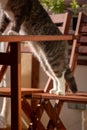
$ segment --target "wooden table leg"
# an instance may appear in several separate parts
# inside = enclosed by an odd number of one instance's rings
[[[20,43],[11,43],[11,49],[10,47],[11,51],[11,130],[22,130],[21,117],[21,60],[20,47]]]

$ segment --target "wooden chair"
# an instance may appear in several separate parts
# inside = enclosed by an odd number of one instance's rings
[[[67,34],[69,30],[71,21],[71,17],[70,13],[66,12],[67,13],[55,14],[50,15],[50,16],[52,20],[58,27],[63,34]]]
[[[58,27],[63,34],[68,34],[69,29],[71,21],[71,15],[69,13],[66,13],[62,14],[50,15],[50,16],[53,21]],[[33,120],[31,116],[33,114],[30,114],[29,116],[29,111],[31,111],[33,112],[30,112],[34,114],[35,110],[38,112],[39,112],[39,115],[41,110],[42,109],[38,109],[38,108],[37,105],[38,107],[37,102],[35,106],[35,101],[35,99],[33,104],[31,104],[32,110],[31,109],[30,107],[30,110],[28,108],[29,108],[29,105],[26,106],[28,106],[27,109],[29,110],[27,112],[26,107],[24,107],[26,103],[27,104],[27,101],[24,97],[23,103],[22,101],[23,106],[22,107],[24,110],[26,114],[30,119],[30,116],[32,121]],[[50,78],[49,78],[47,83],[44,89],[44,92],[48,92],[49,90],[49,88],[50,90],[52,86],[52,82]],[[38,126],[37,128],[36,126],[33,126],[33,129],[37,129],[36,128],[39,130],[39,129],[38,127],[40,127],[40,128],[41,129],[45,129],[44,128],[41,122],[40,121],[40,126],[38,124]],[[49,105],[52,111],[55,111],[52,109],[54,109],[51,104],[49,100]],[[36,119],[33,121],[36,122]],[[44,113],[42,112],[43,113],[39,116],[42,117],[40,116]],[[34,64],[35,66],[37,65],[35,64]],[[35,69],[34,73],[36,71]],[[50,115],[49,115],[50,117],[52,116]],[[55,120],[56,120],[56,119],[54,116]],[[31,122],[30,124],[32,124]],[[39,68],[39,65],[38,66]],[[33,80],[33,77],[32,78]],[[49,84],[51,85],[48,85]],[[44,101],[45,103],[45,100]]]
[[[26,114],[29,114],[29,116],[31,120],[31,121],[30,125],[31,124],[29,128],[29,130],[33,129],[34,130],[36,129],[41,130],[39,129],[45,130],[46,128],[45,129],[42,123],[41,120],[42,115],[45,110],[48,115],[50,119],[49,119],[47,127],[48,130],[54,130],[54,128],[62,130],[65,130],[65,128],[59,117],[62,107],[64,102],[72,102],[87,103],[87,94],[86,92],[81,93],[79,92],[75,95],[71,93],[66,92],[66,95],[64,96],[62,96],[51,94],[48,93],[48,88],[52,87],[50,86],[52,85],[50,80],[49,80],[46,86],[45,92],[43,93],[35,93],[31,95],[32,97],[32,99],[39,99],[40,101],[37,105],[36,109],[32,111],[32,108],[30,112],[30,114],[28,110],[29,106],[26,111],[25,109]],[[87,43],[86,39],[87,35],[87,20],[86,16],[82,13],[79,13],[77,25],[75,33],[75,35],[80,35],[80,37],[79,39],[75,39],[74,38],[71,52],[70,65],[70,66],[73,72],[74,72],[78,61],[79,50],[81,54],[82,53],[80,48],[84,41],[85,45]],[[55,100],[59,100],[57,101],[59,102],[55,101],[54,109],[50,102],[51,99]],[[28,103],[26,102],[27,101],[23,102],[23,106],[26,106],[24,105]],[[29,95],[24,96],[27,98]],[[24,100],[27,100],[25,99],[24,97]],[[86,52],[87,54],[87,49]]]
[[[64,102],[72,102],[87,103],[87,93],[82,93],[78,92],[77,94],[73,95],[72,93],[68,92],[67,92],[65,96],[62,96],[51,94],[48,93],[48,87],[49,89],[52,85],[52,84],[49,79],[48,82],[46,85],[45,93],[43,90],[36,89],[36,94],[35,91],[32,89],[30,89],[26,94],[26,90],[24,94],[23,95],[23,90],[22,92],[23,96],[21,95],[20,80],[18,80],[20,76],[18,72],[20,72],[19,65],[20,62],[16,62],[18,61],[20,52],[19,51],[20,47],[19,44],[13,43],[12,42],[11,50],[11,57],[14,57],[14,54],[17,54],[15,58],[16,59],[14,63],[16,63],[16,66],[14,66],[14,64],[10,62],[10,60],[8,59],[8,62],[6,59],[8,58],[10,58],[7,54],[5,55],[0,53],[0,55],[1,59],[4,55],[5,61],[3,60],[0,61],[1,64],[10,64],[12,68],[12,79],[11,90],[12,88],[11,92],[10,89],[4,91],[2,88],[0,91],[0,95],[3,96],[11,96],[12,100],[12,130],[15,130],[15,127],[17,130],[21,130],[21,125],[19,120],[21,119],[21,112],[20,114],[21,108],[21,97],[23,97],[23,98],[22,103],[22,108],[30,120],[31,122],[29,126],[29,130],[36,130],[34,129],[41,130],[46,130],[46,129],[41,121],[41,116],[42,118],[43,111],[46,111],[50,119],[49,119],[47,127],[48,130],[54,130],[54,128],[62,130],[65,130],[65,127],[59,117],[59,115],[60,113]],[[75,33],[75,35],[80,35],[79,39],[72,39],[75,37],[65,35],[61,37],[62,36],[51,37],[50,36],[51,40],[57,39],[55,40],[60,40],[64,39],[69,40],[73,40],[73,42],[71,54],[70,65],[72,69],[72,71],[74,71],[76,66],[79,52],[82,53],[84,49],[80,50],[82,49],[80,48],[83,43],[83,41],[85,45],[87,43],[86,39],[87,35],[87,15],[86,17],[83,13],[79,13],[77,25]],[[2,37],[0,35],[0,40],[3,41],[11,41],[11,42],[23,41],[24,39],[29,40],[43,40],[41,39],[47,40],[45,39],[49,40],[49,37],[45,36],[46,37],[30,36],[21,36],[23,37],[18,36],[14,36]],[[35,108],[34,111],[32,108],[28,102],[27,102],[26,98],[37,100],[39,100],[39,102]],[[55,100],[55,104],[53,108],[50,101],[51,99]],[[15,116],[14,117],[14,112],[17,112],[17,115]],[[16,78],[16,84],[14,81],[13,82],[14,78]],[[16,68],[16,72],[13,71],[15,71],[15,67]],[[14,72],[16,74],[14,75],[13,75]],[[16,47],[15,48],[15,49],[12,48]],[[18,48],[17,46],[18,44]],[[15,95],[15,99],[14,97]],[[58,103],[57,101],[58,99]],[[17,122],[16,120],[17,118]],[[18,106],[15,106],[16,105]]]
[[[39,89],[31,89],[36,86],[37,88],[38,84],[38,80],[35,79],[38,77],[38,76],[35,69],[34,71],[33,69],[33,71],[35,75],[32,75],[32,88],[22,88],[21,90],[22,94],[22,98],[23,97],[25,96],[23,95],[28,95],[35,92],[45,92],[43,90]],[[69,28],[70,21],[71,17],[69,14],[70,13],[65,13],[67,14],[63,14],[57,16],[58,20],[62,20],[60,22],[61,22],[63,26],[62,29],[63,34],[64,33],[68,32]],[[31,112],[32,114],[31,110],[33,110],[34,109],[30,106],[25,98],[23,98],[23,99],[22,104],[22,108],[26,114],[27,113],[28,113],[27,115],[29,119],[30,117],[29,113]],[[10,88],[0,88],[0,96],[4,96],[9,97],[13,94],[10,93],[13,93],[11,89],[10,91]],[[0,80],[2,80],[3,76],[5,73],[7,69],[8,64],[6,62],[6,64],[2,66],[2,68],[0,72]],[[38,69],[39,67],[39,65],[35,58],[33,56],[33,66],[34,64],[36,67],[36,64]],[[19,121],[18,123],[17,121],[17,128],[15,128],[19,130],[20,128],[18,126]],[[14,100],[19,101],[18,96],[17,96],[17,99],[12,99]],[[13,130],[13,122],[15,121],[12,121],[12,130]],[[19,110],[18,106],[17,108],[14,109],[17,109],[19,112]],[[6,40],[6,36],[4,40],[5,42]],[[27,105],[26,106],[28,107],[25,107],[25,105],[26,103]],[[16,117],[13,118],[16,120]],[[8,37],[9,40],[7,41],[11,41],[10,40]],[[15,42],[15,38],[13,41]],[[8,50],[7,48],[7,52],[8,54]],[[18,93],[16,93],[17,95],[18,95]],[[55,23],[54,19],[53,20]],[[14,93],[13,96],[14,98]],[[59,23],[59,21],[57,22]],[[68,26],[67,24],[68,22]],[[27,112],[25,111],[27,110]],[[62,18],[61,16],[62,15]]]
[[[66,92],[66,95],[65,96],[55,95],[49,94],[49,93],[45,91],[45,93],[40,93],[32,94],[32,98],[39,99],[43,101],[37,106],[40,108],[36,109],[37,114],[35,116],[37,117],[34,117],[33,121],[33,125],[36,125],[34,126],[39,130],[40,130],[41,127],[44,130],[45,130],[43,126],[40,121],[42,116],[43,110],[45,110],[49,116],[50,118],[49,123],[48,121],[47,129],[50,130],[54,130],[54,128],[62,130],[65,130],[65,128],[59,117],[62,107],[64,102],[72,102],[87,103],[87,92],[79,92],[76,94],[74,94]],[[70,66],[72,70],[72,72],[74,72],[76,67],[77,63],[79,63],[79,62],[83,64],[82,60],[80,59],[78,61],[78,58],[79,54],[83,54],[87,55],[87,47],[85,50],[85,46],[87,46],[87,16],[80,12],[78,16],[77,26],[76,28],[75,35],[80,35],[79,38],[78,40],[78,38],[73,40],[72,48],[71,53],[70,62]],[[53,107],[51,105],[49,100],[52,100],[50,99],[57,100],[59,101],[57,103],[55,100],[54,110]],[[47,89],[50,85],[50,81],[49,83],[46,87]],[[34,122],[38,121],[34,119],[36,119],[38,118],[39,121],[36,123]],[[84,62],[86,65],[87,64],[87,60],[86,60],[86,64],[85,62],[85,60],[83,60]]]

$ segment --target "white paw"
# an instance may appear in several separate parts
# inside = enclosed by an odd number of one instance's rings
[[[65,95],[65,92],[54,89],[52,89],[48,92],[51,94],[61,95]]]
[[[58,90],[54,89],[52,89],[48,92],[51,94],[55,94],[58,95],[59,94]]]
[[[12,30],[8,31],[7,35],[20,35],[18,33]]]
[[[52,89],[48,91],[50,92],[48,93],[53,94],[56,90],[55,89]]]
[[[61,95],[65,95],[65,92],[61,91],[58,91],[58,94]]]

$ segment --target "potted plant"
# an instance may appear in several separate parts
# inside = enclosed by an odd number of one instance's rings
[[[75,30],[77,22],[77,17],[78,11],[77,11],[80,6],[79,5],[77,1],[78,0],[72,0],[72,2],[70,4],[71,10],[72,8],[73,13],[72,26],[73,30]]]
[[[64,0],[55,0],[55,3],[54,0],[51,0],[50,5],[50,10],[55,13],[64,13],[65,9],[65,7]]]
[[[64,13],[65,9],[65,5],[64,0],[40,0],[43,6],[46,6],[44,7],[53,13]]]
[[[47,11],[49,11],[50,5],[50,0],[40,0],[41,3]]]
[[[83,4],[82,6],[83,10],[81,11],[85,12],[83,13],[87,15],[87,4]]]

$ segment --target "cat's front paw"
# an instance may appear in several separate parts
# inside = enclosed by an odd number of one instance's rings
[[[8,31],[7,35],[20,35],[18,33],[12,30]]]

